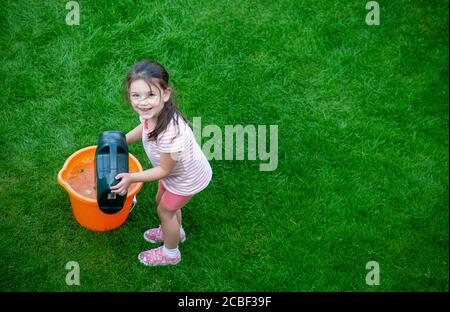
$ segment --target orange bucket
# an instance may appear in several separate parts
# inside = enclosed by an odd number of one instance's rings
[[[71,204],[75,218],[80,225],[94,231],[107,231],[115,229],[121,226],[126,220],[132,209],[133,200],[142,187],[142,183],[135,183],[131,185],[128,191],[124,206],[120,211],[114,214],[105,214],[98,208],[95,178],[95,158],[96,146],[90,146],[77,151],[65,161],[63,168],[58,172],[58,182],[69,194]],[[138,172],[143,171],[142,167],[137,159],[129,152],[129,172]]]

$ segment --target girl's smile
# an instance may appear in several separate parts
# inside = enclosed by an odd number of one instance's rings
[[[140,115],[145,115],[151,112],[152,108],[151,107],[149,108],[138,108],[139,110]]]

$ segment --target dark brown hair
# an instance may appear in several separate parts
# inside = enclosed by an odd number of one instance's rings
[[[130,103],[130,86],[132,82],[141,79],[145,81],[151,89],[151,84],[157,84],[163,90],[169,89],[169,75],[162,65],[152,60],[145,60],[138,63],[134,64],[129,72],[125,81],[125,93],[126,101]],[[174,101],[174,97],[175,95],[173,89],[171,88],[172,91],[169,99],[164,104],[164,106],[158,117],[155,129],[148,134],[148,140],[156,140],[159,134],[164,131],[172,120],[173,119],[178,128],[178,116],[180,116],[185,122],[189,124],[189,122],[180,111],[177,107]],[[159,97],[162,97],[161,92]]]

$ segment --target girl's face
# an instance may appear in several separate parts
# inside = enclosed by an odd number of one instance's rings
[[[162,110],[164,106],[164,102],[168,101],[170,97],[170,88],[163,90],[155,84],[150,84],[150,87],[144,80],[140,79],[133,81],[130,85],[130,101],[134,110],[144,119],[156,119]]]

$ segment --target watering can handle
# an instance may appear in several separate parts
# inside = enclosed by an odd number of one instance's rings
[[[115,174],[117,173],[117,145],[112,143],[110,146],[110,167],[111,171]]]
[[[109,149],[110,147],[110,186],[115,185],[119,183],[119,182],[120,181],[115,178],[118,173],[117,170],[118,170],[117,163],[117,151],[118,147],[117,144],[111,143]]]

